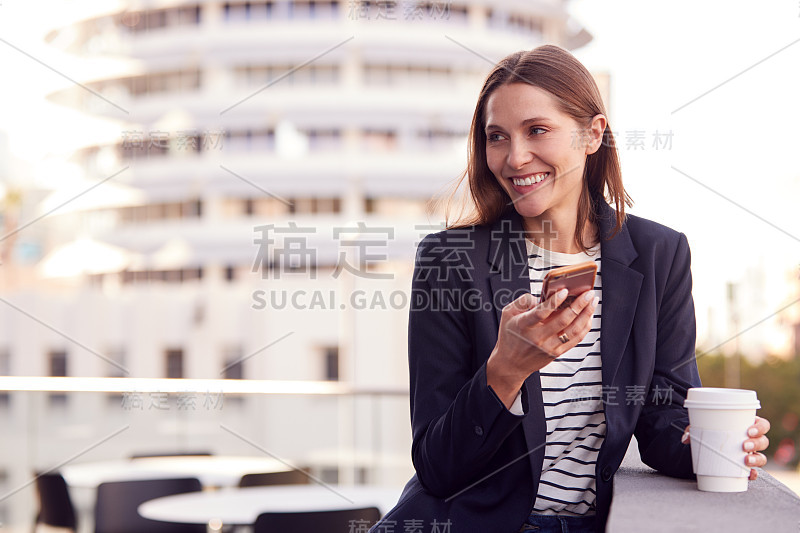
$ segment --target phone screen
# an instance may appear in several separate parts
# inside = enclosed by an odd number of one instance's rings
[[[584,292],[593,289],[597,270],[597,266],[595,262],[591,261],[586,262],[567,266],[552,270],[545,275],[542,287],[542,300],[546,299],[556,292],[564,288],[568,289],[568,295],[564,302],[558,308],[562,309],[573,302],[575,298]]]

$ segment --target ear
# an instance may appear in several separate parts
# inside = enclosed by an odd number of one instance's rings
[[[585,154],[588,155],[592,154],[598,151],[603,142],[603,136],[607,123],[606,117],[602,114],[596,114],[593,118],[587,130],[586,140],[587,141]]]

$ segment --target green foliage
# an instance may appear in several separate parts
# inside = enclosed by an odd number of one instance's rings
[[[774,357],[768,357],[758,364],[753,364],[744,357],[740,357],[740,383],[737,388],[756,390],[762,407],[756,414],[770,421],[771,428],[768,434],[770,445],[765,453],[770,459],[783,439],[791,439],[797,448],[797,452],[790,462],[789,466],[797,466],[800,452],[800,380],[800,357],[785,359]],[[704,354],[697,360],[699,373],[704,386],[715,387],[733,387],[734,385],[725,383],[725,356],[718,354]]]

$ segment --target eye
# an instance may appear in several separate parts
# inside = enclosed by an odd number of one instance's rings
[[[492,133],[487,135],[487,141],[490,142],[498,142],[504,139],[503,135],[498,133]]]
[[[529,131],[531,134],[535,135],[539,135],[543,134],[547,132],[547,130],[541,127],[531,127]],[[541,133],[536,133],[539,132]]]

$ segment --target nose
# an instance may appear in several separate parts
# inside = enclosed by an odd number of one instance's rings
[[[533,154],[524,142],[516,142],[512,141],[509,147],[509,151],[507,155],[507,162],[508,166],[514,169],[520,169],[530,162],[533,158]]]

